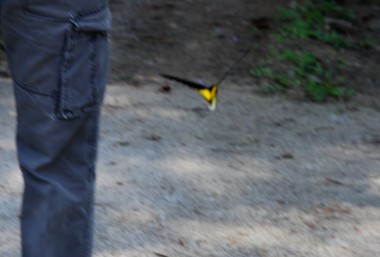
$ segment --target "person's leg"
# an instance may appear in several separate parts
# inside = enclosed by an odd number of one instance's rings
[[[39,0],[28,1],[20,0],[9,0],[2,3],[2,30],[13,80],[17,111],[17,144],[19,160],[25,183],[21,223],[23,257],[86,257],[91,256],[93,212],[93,201],[95,177],[95,165],[99,114],[105,86],[108,58],[108,32],[110,28],[110,15],[105,1],[73,1],[73,8],[69,7],[69,1],[59,0],[55,1]],[[87,8],[85,2],[91,2]]]

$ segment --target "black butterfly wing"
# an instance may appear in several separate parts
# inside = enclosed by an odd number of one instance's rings
[[[207,88],[207,87],[201,84],[195,82],[180,78],[171,75],[165,74],[159,74],[163,77],[167,79],[175,81],[183,84],[195,89],[199,90]]]

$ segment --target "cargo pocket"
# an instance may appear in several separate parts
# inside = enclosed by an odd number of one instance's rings
[[[59,79],[59,87],[57,95],[57,99],[56,114],[57,118],[68,120],[77,118],[86,113],[98,110],[103,98],[108,68],[108,33],[111,27],[111,16],[107,7],[97,11],[77,17],[74,17],[70,20],[71,24],[70,28],[66,31],[65,40],[61,59]]]
[[[68,22],[62,23],[46,19],[33,17],[21,11],[17,12],[2,13],[2,21],[3,37],[12,77],[16,85],[32,93],[48,96],[52,96],[58,87],[58,78],[60,61],[60,57],[63,45],[65,32],[69,26]],[[11,9],[3,6],[3,10]]]

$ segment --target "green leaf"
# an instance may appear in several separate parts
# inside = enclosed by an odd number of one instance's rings
[[[326,100],[327,96],[327,94],[326,89],[324,84],[313,80],[309,80],[306,85],[305,90],[306,94],[314,101],[318,102],[322,102]]]
[[[281,8],[278,8],[277,13],[278,18],[282,20],[292,20],[300,17],[299,12],[298,14],[297,10],[283,7],[279,7]]]
[[[263,77],[272,78],[274,73],[273,68],[269,67],[257,67],[253,69],[250,72],[251,75],[257,77]]]

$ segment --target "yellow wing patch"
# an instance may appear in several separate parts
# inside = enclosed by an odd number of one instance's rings
[[[216,109],[217,101],[217,96],[218,88],[219,86],[237,65],[247,56],[250,51],[252,47],[251,45],[236,61],[223,75],[217,83],[209,87],[205,87],[203,84],[195,82],[185,79],[166,74],[161,74],[164,78],[176,81],[176,82],[181,83],[190,87],[198,91],[208,103],[209,110],[213,111],[214,110]]]
[[[197,91],[198,91],[198,93],[202,95],[205,100],[207,101],[209,110],[213,111],[214,110],[216,109],[217,99],[217,95],[218,91],[219,83],[213,84],[212,86],[208,87],[198,83],[188,80],[170,75],[166,74],[161,74],[163,77],[183,84]]]
[[[210,88],[206,88],[198,89],[197,90],[204,98],[208,103],[208,106],[211,111],[215,110],[216,108],[217,100],[217,96],[218,86],[216,83],[214,86],[213,84]]]

